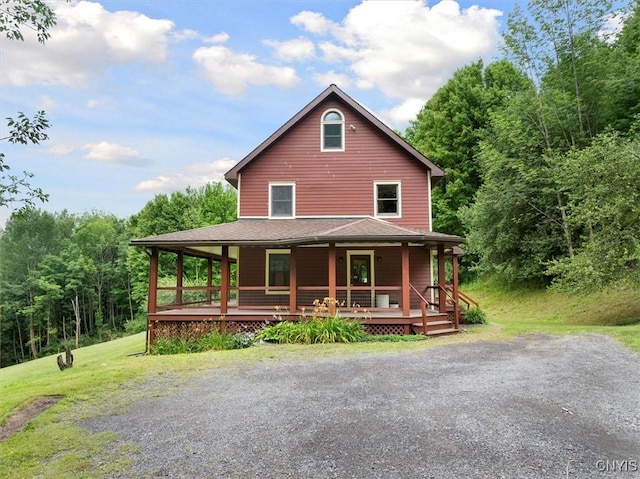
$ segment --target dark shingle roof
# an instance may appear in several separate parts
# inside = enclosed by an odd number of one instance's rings
[[[131,244],[135,246],[163,246],[168,247],[218,245],[249,246],[284,246],[308,244],[319,244],[331,242],[407,242],[431,245],[443,243],[449,246],[457,245],[465,241],[463,237],[408,228],[375,218],[367,217],[363,218],[307,219],[242,219],[229,223],[132,240]]]

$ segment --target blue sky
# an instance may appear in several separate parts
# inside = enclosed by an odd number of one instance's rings
[[[95,210],[126,217],[135,213],[158,193],[169,193],[223,179],[223,174],[333,82],[384,120],[390,127],[403,131],[425,102],[457,69],[479,58],[489,61],[498,54],[500,31],[514,2],[485,0],[471,1],[387,1],[221,0],[215,1],[133,0],[129,1],[51,2],[57,13],[58,25],[51,30],[52,37],[45,46],[37,43],[32,32],[25,30],[25,42],[0,41],[0,115],[3,119],[22,111],[30,115],[44,108],[52,124],[49,140],[37,146],[1,145],[13,172],[25,170],[35,174],[31,182],[51,195],[43,210],[79,213]],[[0,225],[9,217],[10,208],[0,211]],[[3,123],[0,137],[6,136],[7,127]]]

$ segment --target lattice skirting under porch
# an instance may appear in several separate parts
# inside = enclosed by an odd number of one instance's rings
[[[388,334],[401,335],[405,334],[405,330],[403,325],[393,325],[375,324],[370,325],[365,325],[365,328],[368,334],[375,335],[386,335]]]
[[[266,323],[251,321],[201,321],[196,322],[192,321],[158,321],[154,327],[154,335],[156,339],[162,338],[167,339],[182,338],[195,339],[206,335],[214,331],[226,331],[232,334],[240,332],[256,333],[264,327]]]
[[[162,338],[166,339],[181,338],[195,339],[206,335],[215,330],[225,330],[232,334],[239,332],[256,333],[268,324],[267,323],[254,321],[157,321],[154,327],[154,337],[158,339]],[[405,330],[403,325],[371,324],[373,325],[364,325],[368,334],[377,335],[395,334],[400,335],[405,334]]]

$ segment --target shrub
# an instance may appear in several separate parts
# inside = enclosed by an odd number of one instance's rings
[[[486,324],[486,315],[479,307],[475,307],[475,306],[468,309],[464,314],[464,324]]]
[[[186,338],[156,338],[151,347],[151,353],[155,355],[181,354],[190,352],[188,346],[188,342]]]
[[[271,326],[265,328],[257,334],[256,338],[270,342],[275,342],[281,344],[307,344],[324,343],[347,342],[356,342],[364,340],[366,336],[364,326],[358,321],[345,319],[339,316],[323,318],[317,318],[309,320],[301,320],[297,322],[287,321],[283,321]]]
[[[133,319],[125,322],[124,325],[125,332],[128,334],[134,334],[142,332],[146,330],[147,326],[147,319],[145,315],[138,315]]]
[[[151,348],[151,353],[159,355],[172,354],[195,353],[214,350],[221,350],[240,349],[248,347],[254,344],[255,340],[254,336],[249,333],[243,332],[232,334],[215,330],[204,336],[197,338],[189,338],[184,336],[176,338],[157,338],[154,342]]]

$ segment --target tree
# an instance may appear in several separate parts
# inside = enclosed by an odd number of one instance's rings
[[[34,207],[36,200],[47,201],[48,197],[41,189],[30,185],[29,180],[34,175],[25,171],[19,176],[8,173],[11,168],[6,164],[4,153],[0,152],[0,206],[5,206],[11,202],[22,203],[24,207]],[[13,144],[37,144],[49,138],[45,131],[50,126],[44,111],[40,111],[31,119],[27,118],[25,114],[19,111],[17,119],[8,118],[9,135],[0,139],[0,141],[7,141]]]
[[[4,33],[7,38],[11,40],[25,40],[22,31],[22,27],[26,27],[36,32],[38,41],[44,44],[50,37],[49,31],[56,23],[55,15],[52,9],[42,0],[0,0],[0,33]]]
[[[559,167],[568,152],[588,147],[597,136],[614,124],[620,113],[614,77],[620,70],[619,58],[613,54],[616,47],[609,44],[599,34],[603,20],[610,11],[610,2],[597,0],[531,0],[527,16],[518,8],[509,16],[505,42],[507,56],[529,79],[529,87],[492,112],[487,133],[482,142],[478,157],[483,166],[483,185],[478,192],[474,204],[462,212],[464,223],[469,229],[469,247],[479,254],[481,271],[498,272],[505,281],[549,282],[548,262],[566,258],[571,261],[582,241],[580,227],[571,221],[570,192],[566,187],[566,172]]]
[[[146,204],[140,212],[130,218],[129,223],[130,236],[138,238],[233,221],[237,218],[237,197],[234,190],[219,183],[212,183],[199,188],[189,188],[184,192],[175,192],[170,195],[160,194]],[[132,283],[132,299],[138,304],[143,304],[146,300],[148,285],[148,258],[140,249],[130,249],[127,261]],[[160,255],[159,275],[173,276],[176,270],[175,255]],[[195,280],[199,275],[201,259],[193,258],[186,258],[184,264],[185,278]],[[215,264],[213,273],[214,278],[220,274]]]
[[[581,232],[580,243],[574,258],[561,258],[550,262],[548,273],[553,276],[556,287],[567,290],[585,290],[604,287],[626,279],[631,279],[637,284],[640,280],[638,265],[640,261],[640,181],[640,131],[636,130],[629,139],[617,133],[608,133],[600,135],[589,148],[572,150],[559,161],[557,174],[563,178],[563,188],[568,199],[569,219],[574,230]]]
[[[526,87],[528,81],[507,61],[494,62],[485,68],[481,60],[456,71],[450,80],[427,102],[405,134],[407,140],[422,153],[433,161],[445,171],[445,176],[433,189],[433,229],[452,234],[465,235],[466,231],[458,215],[460,208],[471,204],[475,194],[482,183],[482,173],[479,159],[480,143],[488,126],[491,112],[499,108],[517,92]]]
[[[53,11],[43,0],[0,0],[0,31],[10,40],[24,40],[23,27],[35,31],[38,41],[43,44],[50,38],[50,28],[55,25],[56,19]],[[48,197],[40,188],[32,187],[30,183],[33,174],[24,171],[21,176],[8,173],[10,168],[5,159],[5,155],[0,151],[0,207],[12,202],[21,203],[25,207],[33,207],[36,200],[47,201]],[[50,126],[43,111],[39,111],[31,120],[23,112],[19,112],[16,119],[7,117],[7,124],[10,133],[0,140],[16,144],[37,144],[49,138],[45,132]]]

